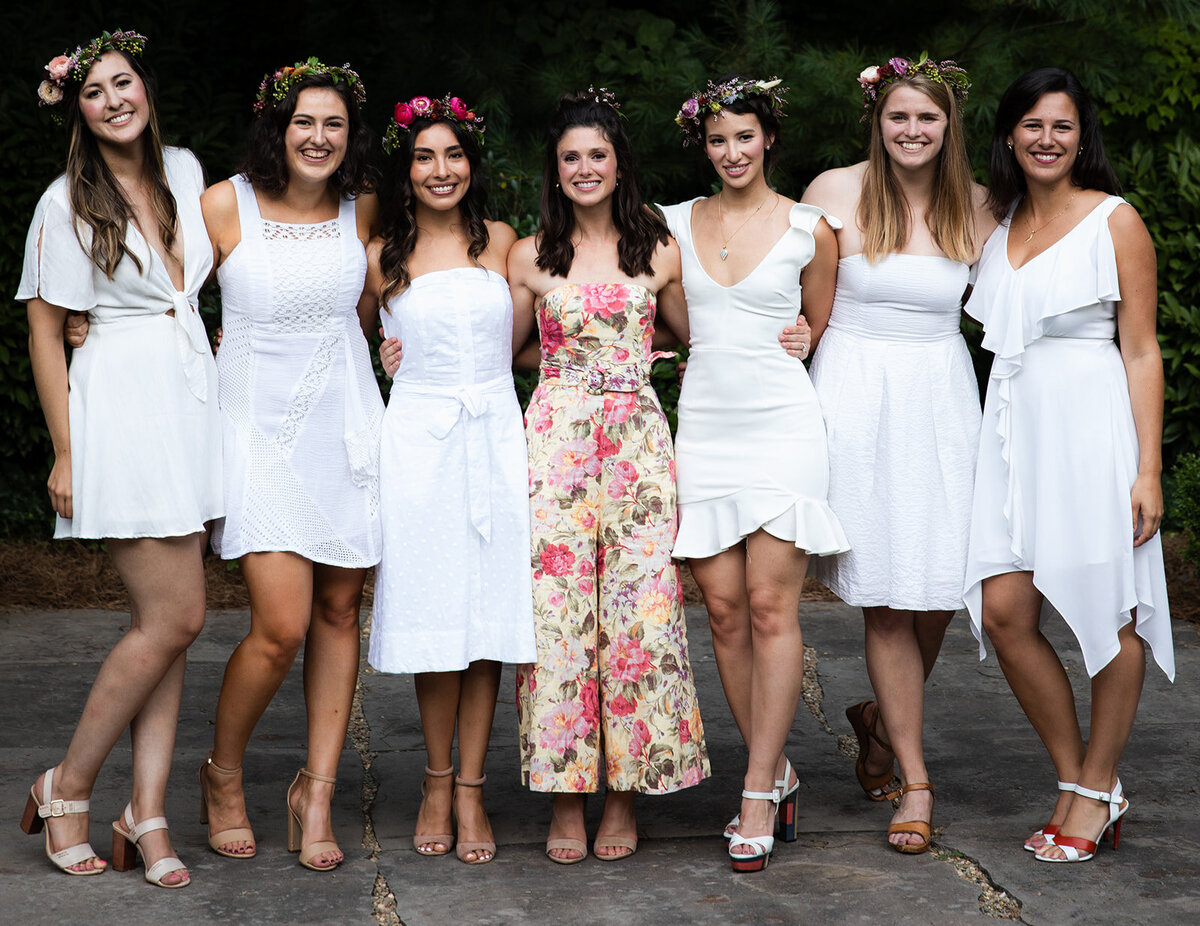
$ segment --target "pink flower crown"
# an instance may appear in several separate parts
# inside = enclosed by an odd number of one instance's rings
[[[718,113],[725,107],[750,95],[762,95],[768,98],[772,114],[779,120],[785,115],[783,109],[788,88],[780,86],[781,81],[777,76],[768,80],[744,79],[734,78],[718,84],[709,81],[704,90],[697,92],[684,102],[674,120],[684,134],[684,144],[703,144],[703,125],[705,117]]]
[[[960,107],[965,103],[971,85],[967,72],[952,60],[933,61],[924,50],[917,61],[898,57],[891,58],[883,65],[866,67],[860,74],[858,80],[863,92],[864,108],[869,112],[885,88],[889,85],[905,78],[921,75],[934,82],[944,84],[955,97]]]
[[[447,94],[438,100],[425,96],[416,96],[405,102],[398,102],[393,109],[393,114],[382,140],[382,146],[387,153],[391,154],[399,147],[403,136],[408,133],[413,122],[418,119],[453,122],[474,135],[481,147],[486,128],[483,117],[471,110],[460,98]]]
[[[96,61],[105,53],[116,50],[132,55],[141,56],[148,38],[136,32],[118,30],[114,32],[105,31],[85,45],[79,46],[72,52],[56,56],[45,67],[48,77],[39,84],[37,91],[40,106],[50,107],[59,104],[64,96],[64,89],[69,82],[82,82]],[[61,117],[51,114],[61,124]]]
[[[366,102],[365,87],[360,77],[347,63],[340,66],[328,66],[315,57],[311,57],[306,60],[265,75],[259,87],[253,109],[256,117],[262,117],[269,109],[273,109],[284,99],[295,84],[308,77],[326,75],[336,83],[343,83],[347,85],[360,105]]]

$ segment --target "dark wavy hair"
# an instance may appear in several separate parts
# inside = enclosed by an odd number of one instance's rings
[[[738,100],[722,106],[722,110],[737,114],[752,114],[757,116],[763,134],[773,136],[769,146],[764,153],[764,174],[768,182],[778,160],[782,144],[782,123],[772,110],[770,97],[764,93],[746,93]],[[716,79],[713,83],[718,85],[733,81],[743,82],[749,79],[739,72],[731,72]],[[705,135],[704,124],[708,118],[707,114],[701,122],[700,130],[702,143]]]
[[[441,124],[450,128],[466,156],[471,175],[468,189],[457,206],[466,223],[469,240],[468,255],[474,261],[486,250],[490,237],[485,222],[487,199],[487,179],[483,172],[480,146],[474,134],[454,120],[435,120],[419,117],[412,122],[401,146],[394,156],[393,178],[395,187],[384,222],[382,251],[380,261],[384,284],[380,297],[380,305],[386,309],[390,297],[408,286],[411,280],[407,262],[417,243],[416,204],[411,178],[411,170],[418,134],[432,125]]]
[[[299,95],[304,89],[332,89],[342,99],[348,114],[348,141],[345,157],[330,179],[331,186],[340,198],[349,198],[375,190],[376,171],[371,164],[371,135],[361,116],[358,102],[351,88],[343,82],[335,82],[328,74],[316,74],[297,81],[279,103],[254,120],[251,128],[247,150],[239,170],[254,186],[269,194],[280,195],[286,190],[289,180],[284,152],[284,139],[286,130],[295,111]]]
[[[621,271],[631,277],[653,273],[651,263],[656,247],[669,241],[667,226],[661,218],[644,207],[637,182],[635,157],[622,119],[610,104],[595,101],[595,94],[580,92],[563,94],[546,134],[536,265],[556,276],[567,276],[575,256],[571,238],[575,223],[572,203],[558,185],[558,144],[567,130],[578,127],[592,127],[600,131],[613,147],[617,162],[619,182],[611,199],[612,218],[619,234],[618,259]]]
[[[1076,76],[1070,70],[1054,67],[1043,67],[1028,72],[1019,77],[1007,88],[998,106],[989,158],[989,190],[988,205],[997,219],[1003,220],[1014,201],[1027,191],[1025,178],[1013,152],[1007,147],[1007,139],[1022,117],[1031,110],[1045,94],[1059,92],[1068,94],[1078,110],[1080,122],[1080,148],[1072,167],[1071,180],[1083,189],[1097,189],[1110,194],[1119,194],[1120,184],[1106,154],[1099,121],[1093,101]]]
[[[119,184],[101,154],[96,139],[85,123],[79,108],[79,94],[87,80],[86,75],[83,81],[67,80],[63,107],[69,143],[65,175],[73,214],[93,230],[89,254],[92,262],[111,279],[120,260],[127,254],[141,273],[144,269],[140,260],[127,246],[125,240],[132,211]],[[166,179],[157,109],[155,82],[137,57],[117,49],[107,53],[121,55],[145,86],[147,106],[147,125],[141,137],[144,145],[144,169],[151,186],[151,206],[161,239],[169,252],[173,247],[177,232],[177,206]]]

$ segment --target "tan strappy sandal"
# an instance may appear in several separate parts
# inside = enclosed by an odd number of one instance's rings
[[[894,778],[894,764],[885,772],[874,776],[866,771],[866,761],[870,751],[871,739],[892,753],[892,747],[876,732],[880,715],[878,703],[869,699],[846,709],[845,714],[858,740],[859,751],[855,763],[855,770],[858,781],[868,799],[878,802],[887,800],[887,787]],[[867,705],[875,704],[875,711],[870,723],[866,723],[865,714]]]
[[[491,861],[496,856],[496,844],[494,840],[483,842],[479,841],[473,842],[459,840],[455,849],[458,859],[468,864],[483,864]],[[477,779],[465,779],[459,776],[455,776],[455,786],[481,788],[487,779],[486,774]],[[465,856],[470,853],[475,853],[475,858],[469,858]],[[481,857],[481,853],[487,853],[487,857]]]
[[[135,824],[131,803],[123,811],[121,821],[113,823],[113,869],[120,872],[127,871],[135,867],[138,856],[144,857],[140,843],[141,838],[149,832],[168,829],[166,818],[162,816],[150,818]],[[185,865],[178,857],[168,856],[145,866],[145,881],[160,887],[170,889],[182,888],[190,884],[190,875]],[[163,878],[174,872],[182,872],[182,879],[169,884]]]
[[[330,784],[336,784],[336,778],[322,776],[311,772],[305,768],[301,768],[287,791],[286,802],[288,813],[288,852],[299,852],[299,863],[310,870],[319,871],[331,871],[340,865],[342,860],[336,861],[322,865],[314,864],[314,859],[327,852],[342,852],[335,841],[326,840],[315,842],[308,846],[303,846],[303,827],[299,817],[292,805],[291,798],[294,790],[300,782],[301,777]]]
[[[238,827],[208,834],[208,844],[213,851],[225,857],[236,859],[248,859],[256,856],[256,841],[253,831],[248,827]],[[210,795],[206,769],[224,776],[238,776],[242,770],[241,766],[233,770],[222,768],[214,763],[210,754],[200,768],[198,773],[200,793],[200,823],[207,825],[209,820],[208,808]],[[240,851],[223,848],[229,844],[240,841],[249,843],[248,848]]]
[[[454,846],[455,839],[452,833],[438,834],[429,834],[413,833],[413,847],[419,854],[430,857],[447,855]],[[443,778],[454,775],[454,767],[436,771],[426,766],[424,770],[426,777]],[[427,789],[424,779],[421,785],[422,804],[425,800]],[[439,845],[443,845],[444,849],[428,848],[424,847]]]
[[[43,779],[42,798],[38,797],[36,783],[30,788],[30,793],[20,825],[22,830],[32,836],[45,829],[45,850],[47,858],[57,867],[68,875],[81,876],[99,875],[107,869],[107,863],[100,859],[87,841],[58,851],[52,851],[49,827],[45,825],[46,819],[71,814],[89,814],[90,800],[75,801],[52,799],[53,767],[45,772]],[[99,864],[91,868],[80,869],[73,867],[94,858]]]
[[[932,806],[929,823],[919,820],[890,824],[888,828],[888,835],[896,834],[917,835],[922,841],[915,844],[898,844],[888,843],[897,851],[904,854],[920,854],[929,850],[931,843]],[[887,799],[901,797],[908,792],[924,790],[934,794],[934,786],[928,782],[919,782],[903,785],[898,790],[887,793]]]

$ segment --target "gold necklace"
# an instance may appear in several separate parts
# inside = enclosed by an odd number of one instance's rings
[[[768,197],[765,197],[751,214],[728,236],[724,236],[723,212],[722,207],[723,192],[717,195],[718,203],[719,227],[721,234],[724,238],[724,243],[720,252],[720,257],[721,261],[725,261],[728,255],[728,244],[732,239],[762,208],[770,196],[775,196],[774,191],[770,191]]]
[[[1029,242],[1036,233],[1046,227],[1067,212],[1078,192],[1078,190],[1072,193],[1064,207],[1049,220],[1036,228],[1030,231],[1024,241],[1025,243]],[[1030,214],[1030,218],[1027,222],[1027,227],[1032,225],[1032,206],[1031,204]]]

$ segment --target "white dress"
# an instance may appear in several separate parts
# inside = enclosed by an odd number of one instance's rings
[[[1138,471],[1139,451],[1125,369],[1114,339],[1119,291],[1116,257],[1107,219],[1124,200],[1111,195],[1054,245],[1014,271],[1007,253],[1008,223],[1000,224],[985,246],[967,311],[984,324],[983,346],[995,354],[984,408],[966,578],[966,601],[982,659],[981,583],[987,577],[1014,571],[1031,571],[1034,585],[1067,622],[1080,643],[1088,673],[1094,677],[1119,651],[1118,633],[1136,607],[1136,632],[1150,644],[1155,660],[1168,677],[1174,678],[1174,659],[1160,535],[1134,549],[1130,492]]]
[[[394,380],[384,420],[380,467],[384,549],[376,577],[369,663],[381,671],[412,673],[462,670],[478,659],[524,664],[536,660],[529,551],[529,488],[525,432],[512,378],[512,304],[506,279],[482,268],[459,268],[420,275],[380,313],[385,334],[402,340],[403,358]]]
[[[42,299],[56,306],[88,313],[90,328],[84,345],[74,351],[69,368],[69,422],[72,468],[73,518],[58,518],[54,537],[103,538],[175,537],[195,533],[223,513],[221,479],[221,436],[215,367],[204,326],[197,310],[199,291],[212,268],[212,252],[198,200],[205,187],[201,167],[190,150],[163,148],[166,181],[175,199],[184,260],[184,290],[176,291],[165,265],[130,221],[124,242],[142,264],[141,272],[127,254],[118,263],[111,281],[90,259],[91,229],[80,221],[78,238],[64,176],[53,182],[39,201],[28,235],[17,300]]]
[[[805,203],[791,206],[790,226],[752,272],[730,288],[714,283],[700,263],[693,244],[691,216],[695,200],[662,208],[670,230],[680,244],[691,335],[690,354],[678,404],[678,427],[675,446],[680,527],[672,554],[678,558],[704,558],[728,549],[759,528],[812,554],[831,554],[848,550],[847,538],[827,501],[829,475],[825,431],[814,390],[802,362],[785,354],[778,341],[779,331],[795,322],[800,310],[800,271],[815,256],[814,228],[823,217],[839,228],[837,221]]]
[[[223,306],[223,338],[217,357],[223,425],[226,518],[214,527],[213,548],[223,559],[235,559],[252,552],[289,551],[319,563],[348,568],[365,568],[379,562],[381,545],[378,505],[378,445],[383,406],[356,309],[366,274],[365,248],[357,235],[354,200],[342,201],[337,219],[313,224],[281,223],[262,219],[252,186],[243,176],[234,177],[242,239],[218,270]]]
[[[828,432],[830,467],[829,502],[845,531],[851,551],[815,561],[813,575],[849,605],[910,610],[956,610],[961,607],[973,482],[981,414],[977,382],[959,324],[970,268],[946,257],[890,254],[873,264],[860,254],[839,260],[837,288],[829,322],[809,367]]]

